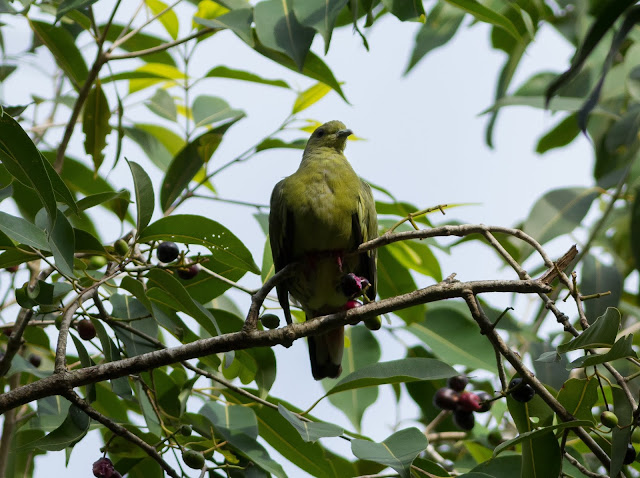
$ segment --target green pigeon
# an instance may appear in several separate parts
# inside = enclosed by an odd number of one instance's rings
[[[290,263],[299,263],[293,274],[277,286],[277,294],[286,319],[290,325],[289,293],[303,310],[307,320],[360,305],[353,300],[364,293],[369,300],[375,300],[377,281],[375,250],[360,254],[349,254],[362,243],[377,237],[377,219],[374,201],[370,186],[356,175],[343,153],[348,137],[353,133],[340,121],[330,121],[317,128],[307,142],[299,168],[295,173],[275,185],[270,202],[269,230],[273,259],[276,273]],[[340,375],[344,343],[344,326],[331,331],[308,338],[312,375],[317,380],[327,377],[335,378]],[[380,319],[376,317],[365,322],[370,329],[380,328]]]

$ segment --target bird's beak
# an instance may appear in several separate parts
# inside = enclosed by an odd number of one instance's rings
[[[342,129],[337,132],[337,136],[341,138],[346,138],[354,133],[349,129]]]

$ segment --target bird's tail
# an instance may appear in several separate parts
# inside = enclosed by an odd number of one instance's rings
[[[315,380],[320,380],[326,377],[333,378],[337,378],[343,370],[341,365],[344,348],[344,327],[340,327],[323,334],[308,337],[310,358],[312,373]]]

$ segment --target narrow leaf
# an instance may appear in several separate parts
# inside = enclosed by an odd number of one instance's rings
[[[278,404],[278,409],[281,415],[298,431],[305,442],[315,442],[322,437],[336,437],[341,435],[345,432],[342,428],[334,424],[321,422],[305,421],[287,409],[282,404]]]
[[[104,159],[103,149],[106,147],[106,138],[110,131],[109,119],[111,114],[107,98],[102,89],[100,81],[96,81],[95,85],[91,90],[87,98],[85,107],[83,111],[83,131],[85,135],[85,140],[84,145],[86,153],[93,157],[94,171],[96,174]]]
[[[136,197],[137,215],[137,234],[140,235],[144,229],[149,223],[153,214],[155,199],[152,182],[143,168],[138,164],[132,161],[126,160],[129,166],[134,180],[134,185]]]

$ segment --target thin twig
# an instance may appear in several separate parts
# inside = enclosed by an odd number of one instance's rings
[[[82,410],[91,418],[101,423],[115,434],[118,435],[142,449],[147,455],[156,461],[164,469],[167,474],[173,478],[180,478],[180,476],[162,457],[155,448],[122,426],[100,413],[89,405],[89,404],[71,389],[63,393],[63,396]]]
[[[206,27],[183,38],[177,40],[152,47],[147,49],[116,55],[107,52],[106,58],[108,61],[126,59],[136,58],[159,52],[164,51],[193,39],[198,38],[212,32],[221,30],[221,28]]]
[[[579,469],[581,473],[591,478],[610,478],[608,476],[592,472],[582,465],[580,462],[567,452],[565,450],[564,455],[564,459],[566,459],[575,467]]]

